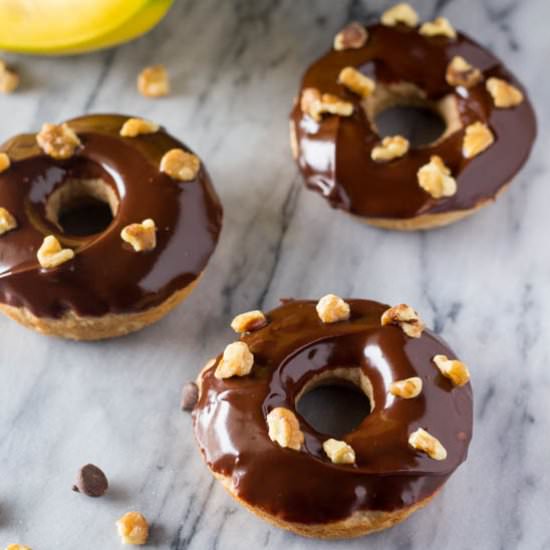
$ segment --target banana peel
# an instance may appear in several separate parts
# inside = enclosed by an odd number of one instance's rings
[[[113,46],[134,39],[154,27],[167,13],[174,0],[77,0],[0,0],[0,49],[23,53],[47,55],[63,55],[80,53]]]

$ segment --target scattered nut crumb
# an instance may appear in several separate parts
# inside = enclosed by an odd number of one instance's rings
[[[138,90],[144,97],[155,98],[166,96],[170,93],[170,84],[169,75],[164,65],[159,64],[159,65],[150,66],[143,69],[138,76],[137,83]]]
[[[426,22],[422,24],[419,30],[419,33],[425,36],[431,37],[436,36],[445,36],[449,38],[453,39],[457,36],[456,31],[452,26],[447,18],[443,17],[438,17],[430,22]]]
[[[140,223],[135,223],[124,227],[120,233],[122,240],[130,244],[136,252],[148,251],[153,250],[156,246],[156,232],[157,230],[155,222],[151,219],[147,219]]]
[[[405,138],[399,135],[389,136],[383,138],[380,144],[374,147],[371,152],[371,158],[375,161],[389,161],[404,156],[409,151],[409,141]]]
[[[140,135],[156,133],[159,129],[159,125],[153,122],[144,119],[136,118],[129,118],[123,125],[120,131],[120,135],[123,137],[136,137]]]
[[[77,476],[77,479],[73,487],[73,490],[92,497],[100,497],[104,495],[108,489],[108,481],[106,476],[102,470],[93,464],[87,464],[80,469]]]
[[[368,37],[368,33],[365,27],[361,24],[357,22],[352,22],[346,26],[339,32],[335,36],[333,45],[335,50],[340,51],[350,49],[358,49],[362,47],[366,44]]]
[[[457,190],[456,180],[451,175],[450,169],[445,165],[439,156],[435,155],[430,157],[430,162],[422,166],[417,173],[418,185],[434,198],[448,197],[454,195]]]
[[[149,526],[145,517],[140,512],[128,512],[121,517],[116,523],[118,533],[122,540],[122,544],[137,545],[143,545],[147,542],[149,531]]]
[[[36,139],[39,146],[45,153],[55,159],[60,160],[70,158],[74,153],[76,149],[81,143],[76,133],[65,123],[58,125],[46,123],[42,127],[41,131],[37,134]]]
[[[497,108],[507,108],[514,107],[522,103],[524,97],[521,91],[516,87],[501,79],[490,77],[486,83],[486,87],[493,98],[494,103]]]
[[[256,310],[246,312],[238,315],[232,320],[231,327],[235,332],[240,334],[257,330],[266,326],[267,322],[266,318],[262,311]]]
[[[439,461],[447,459],[447,451],[437,438],[434,437],[425,430],[419,427],[415,432],[411,433],[408,440],[410,446],[419,451],[426,453],[431,458]]]
[[[476,122],[466,127],[465,132],[462,151],[465,158],[471,158],[476,156],[487,149],[494,141],[494,136],[490,129],[486,124],[480,122]]]
[[[402,2],[395,5],[384,12],[381,17],[381,23],[386,26],[394,26],[400,23],[410,27],[415,27],[418,22],[418,16],[415,10],[407,3]]]
[[[45,237],[37,253],[37,258],[42,268],[48,269],[50,268],[54,268],[74,258],[75,254],[73,249],[63,248],[57,238],[52,235]]]
[[[483,76],[480,70],[470,64],[461,56],[454,56],[448,65],[446,71],[446,81],[451,86],[462,86],[466,88],[471,88],[480,82]]]
[[[197,384],[193,382],[188,382],[182,387],[180,407],[184,411],[191,411],[195,406],[198,400],[199,394],[199,390]]]
[[[470,376],[469,370],[465,364],[458,360],[450,360],[446,355],[437,355],[433,357],[433,361],[443,376],[447,377],[456,386],[462,386],[469,382]]]
[[[6,547],[6,550],[31,550],[31,548],[27,546],[18,544],[11,544]]]
[[[389,388],[389,392],[393,395],[405,399],[409,399],[417,397],[422,392],[423,384],[422,379],[418,377],[409,378],[393,382]]]
[[[333,294],[328,294],[321,298],[316,305],[316,310],[320,319],[324,323],[331,323],[348,320],[350,316],[350,306],[341,298]]]
[[[215,370],[215,377],[219,379],[229,378],[235,376],[245,376],[250,373],[254,363],[254,358],[246,343],[238,341],[230,344],[224,350],[223,356]]]
[[[304,435],[300,428],[299,422],[296,416],[291,410],[281,407],[277,407],[270,412],[267,416],[267,421],[269,430],[268,434],[271,440],[284,448],[288,448],[299,451],[304,440]]]
[[[6,209],[0,206],[0,236],[16,228],[17,226],[17,222],[13,215]]]
[[[375,89],[375,82],[371,79],[352,67],[345,67],[340,72],[338,78],[338,83],[343,85],[353,92],[363,97],[367,97],[373,93]]]
[[[11,162],[9,157],[6,153],[0,152],[0,173],[4,172],[5,171],[11,166]]]
[[[16,71],[9,67],[4,61],[0,60],[0,93],[7,94],[13,93],[18,87],[20,82],[20,78]]]
[[[417,338],[421,336],[425,326],[415,310],[407,304],[400,304],[390,308],[384,312],[381,318],[381,326],[392,325],[398,325],[408,337]]]
[[[164,154],[161,160],[160,167],[160,171],[175,179],[182,181],[191,181],[195,179],[200,169],[201,164],[199,159],[196,155],[187,152],[182,149],[173,149]]]
[[[356,459],[355,452],[353,448],[345,442],[330,438],[323,443],[323,449],[328,457],[329,457],[332,463],[337,464],[354,464]]]

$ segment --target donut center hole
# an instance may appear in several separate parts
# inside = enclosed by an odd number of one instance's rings
[[[117,213],[119,205],[119,200],[113,188],[103,180],[97,179],[72,179],[64,182],[62,186],[51,193],[46,202],[46,218],[65,234],[77,236],[86,236],[96,234],[105,230],[112,222]]]

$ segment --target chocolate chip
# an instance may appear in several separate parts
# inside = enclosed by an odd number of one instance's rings
[[[191,411],[195,406],[198,400],[198,395],[199,393],[197,384],[193,382],[188,382],[183,386],[181,396],[181,409],[185,411]]]
[[[108,481],[103,471],[96,466],[88,463],[79,470],[76,482],[73,488],[74,491],[79,492],[92,497],[100,497],[108,490]]]

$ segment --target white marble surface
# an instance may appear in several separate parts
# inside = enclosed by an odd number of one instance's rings
[[[206,161],[225,206],[224,236],[199,287],[184,305],[151,329],[116,341],[92,344],[58,341],[32,333],[4,318],[0,319],[0,547],[17,540],[38,550],[119,548],[114,521],[127,510],[140,509],[154,524],[149,547],[173,549],[360,549],[549,549],[550,364],[550,254],[547,229],[550,168],[547,101],[550,94],[548,72],[550,4],[545,0],[419,0],[414,3],[424,19],[440,13],[500,54],[527,85],[539,114],[540,134],[531,159],[506,196],[468,221],[426,234],[396,234],[372,229],[331,208],[302,187],[287,147],[287,114],[303,68],[330,45],[334,33],[347,19],[373,19],[388,2],[344,0],[178,0],[168,19],[146,38],[111,51],[67,59],[15,58],[24,73],[24,87],[16,96],[0,98],[0,139],[85,112],[128,112],[158,120],[196,149]],[[237,506],[212,479],[195,449],[189,416],[178,411],[180,384],[194,376],[203,363],[233,338],[227,325],[233,314],[250,308],[272,308],[281,296],[316,297],[327,292],[413,304],[471,366],[475,391],[475,435],[468,460],[429,507],[396,528],[363,540],[329,543],[305,540],[268,526]],[[144,65],[165,62],[172,73],[175,93],[168,99],[149,102],[134,91],[135,76]],[[89,461],[98,464],[108,473],[113,489],[102,499],[90,499],[70,491],[77,467]]]

